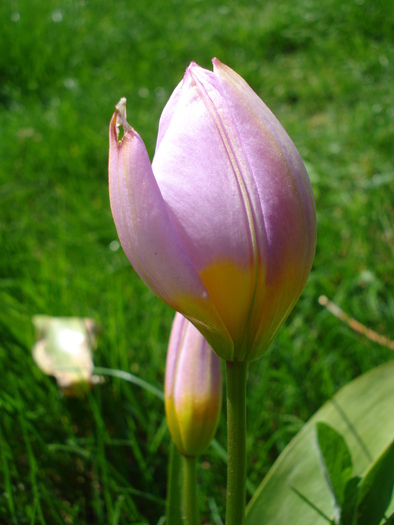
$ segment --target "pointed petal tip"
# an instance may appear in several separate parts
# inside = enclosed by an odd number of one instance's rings
[[[195,68],[197,68],[201,69],[201,65],[200,67],[196,62],[193,61],[192,60],[186,70],[186,74],[191,70]],[[214,67],[220,67],[224,65],[220,60],[215,57],[213,57],[211,61]]]
[[[200,67],[196,62],[192,61],[191,61],[189,65],[186,69],[183,79],[183,82],[189,76],[192,70]]]
[[[228,69],[228,66],[227,66],[217,58],[215,56],[212,60],[213,68],[214,73],[216,71],[214,70],[221,69],[227,67]]]

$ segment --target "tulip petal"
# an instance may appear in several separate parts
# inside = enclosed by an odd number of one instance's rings
[[[165,392],[173,393],[174,388],[179,350],[183,344],[185,328],[187,321],[180,313],[176,313],[173,322],[170,337],[167,354],[165,376]]]
[[[156,151],[160,145],[162,139],[165,134],[170,123],[179,101],[183,84],[183,79],[177,86],[173,92],[170,98],[166,104],[160,117],[158,135],[156,145]]]
[[[124,135],[122,141],[118,142],[116,117],[120,115],[116,111],[111,120],[109,134],[110,143],[109,160],[109,185],[111,209],[123,249],[136,271],[152,291],[173,308],[181,312],[194,323],[211,342],[223,350],[224,356],[230,357],[233,352],[231,339],[209,296],[207,291],[181,244],[174,230],[164,201],[154,176],[146,149],[138,133],[129,126],[124,124]]]
[[[259,196],[254,185],[250,184],[251,176],[248,160],[244,153],[238,132],[214,74],[192,63],[186,73],[182,86],[177,88],[175,102],[170,104],[152,166],[175,230],[185,250],[205,285],[232,336],[236,346],[240,345],[245,333],[249,331],[247,326],[257,289],[265,282],[265,259],[258,254],[265,252],[266,237]],[[232,284],[240,292],[235,301],[228,285],[220,286],[220,274],[224,272],[232,275]]]
[[[267,268],[264,297],[260,308],[256,308],[254,325],[258,324],[256,339],[258,346],[268,347],[283,322],[300,296],[312,266],[316,243],[316,217],[315,204],[309,179],[299,153],[287,133],[273,114],[244,80],[237,73],[214,58],[214,72],[220,83],[223,95],[229,103],[236,126],[243,131],[245,153],[249,160],[262,208],[267,238],[266,254]],[[251,350],[248,359],[253,359],[252,355],[261,356],[261,351],[256,347]]]
[[[171,220],[179,238],[194,266],[199,271],[219,258],[237,261],[240,265],[249,266],[253,256],[253,246],[245,201],[251,198],[242,194],[237,175],[240,170],[238,157],[242,153],[232,139],[226,136],[231,124],[231,118],[222,99],[215,86],[216,82],[214,75],[194,65],[187,71],[176,104],[171,104],[170,117],[165,119],[165,125],[169,123],[157,147],[152,165],[155,176],[168,209]],[[204,85],[195,75],[202,70],[212,83]],[[235,136],[237,130],[231,130]]]
[[[265,104],[242,78],[227,66],[214,59],[214,71],[220,82],[223,95],[229,102],[236,125],[248,139],[243,146],[250,163],[263,210],[266,230],[267,232],[269,267],[276,271],[288,263],[288,258],[283,256],[283,247],[287,248],[290,255],[295,256],[304,276],[308,276],[314,255],[316,240],[316,217],[315,204],[309,179],[301,158],[294,144],[280,123]],[[278,220],[279,211],[283,219]],[[267,275],[267,282],[271,277]]]

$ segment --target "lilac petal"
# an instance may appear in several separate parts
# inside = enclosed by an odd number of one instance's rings
[[[165,377],[165,392],[173,393],[177,364],[178,354],[178,350],[181,346],[184,338],[184,329],[187,322],[184,316],[176,312],[173,322],[169,342],[166,362]]]
[[[281,271],[290,261],[284,252],[295,259],[302,271],[303,281],[309,274],[314,255],[316,240],[316,219],[315,204],[309,179],[301,158],[295,146],[286,132],[274,115],[244,80],[227,66],[214,59],[214,72],[219,80],[223,95],[228,100],[237,127],[243,130],[244,150],[249,160],[254,176],[254,183],[257,187],[264,217],[268,246],[268,267],[274,274]],[[267,283],[271,278],[268,271]]]
[[[257,194],[252,187],[244,188],[245,173],[248,169],[231,115],[219,90],[214,74],[192,65],[186,73],[180,94],[169,124],[157,148],[152,165],[153,170],[169,212],[175,231],[198,273],[210,263],[220,260],[230,260],[248,269],[254,258],[255,240],[251,231],[251,218],[248,208],[252,208],[255,214],[261,213]],[[255,227],[259,228],[262,221],[255,219]],[[260,236],[264,244],[264,232]]]
[[[316,246],[316,215],[314,198],[307,173],[297,150],[287,133],[273,114],[242,78],[228,67],[214,59],[214,73],[220,83],[223,95],[229,103],[236,126],[243,131],[244,150],[249,160],[262,208],[267,238],[266,264],[267,270],[264,297],[255,312],[253,325],[258,327],[255,336],[257,343],[249,355],[251,360],[254,352],[258,358],[261,354],[257,347],[268,346],[301,294],[312,265]]]
[[[170,98],[164,108],[160,118],[159,125],[158,135],[156,145],[156,151],[160,144],[162,139],[165,134],[170,123],[177,106],[180,97],[183,84],[183,79],[177,86],[173,92]]]
[[[260,255],[265,252],[266,236],[258,192],[253,184],[251,169],[237,129],[219,84],[213,73],[192,64],[187,71],[183,82],[176,90],[176,103],[171,103],[165,118],[165,127],[158,143],[152,166],[175,230],[187,254],[198,272],[231,334],[236,345],[243,339],[256,291],[265,282],[265,259]],[[228,280],[221,285],[220,280],[223,275],[230,277],[233,290],[229,296]]]
[[[223,349],[224,355],[232,356],[232,342],[202,282],[184,250],[174,230],[165,204],[154,176],[146,149],[139,135],[129,126],[125,126],[125,135],[120,143],[117,137],[116,112],[111,120],[109,134],[110,143],[109,160],[109,185],[111,209],[123,249],[136,271],[152,291],[173,308],[181,312],[195,323],[206,337]]]

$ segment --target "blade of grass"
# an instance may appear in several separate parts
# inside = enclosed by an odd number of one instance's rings
[[[2,469],[4,476],[4,482],[7,496],[8,504],[12,519],[15,524],[16,520],[16,517],[14,500],[13,496],[12,489],[10,474],[8,463],[8,455],[9,451],[8,446],[3,436],[2,429],[2,419],[0,416],[0,439],[1,459]]]
[[[162,391],[149,383],[138,377],[130,373],[124,371],[106,368],[100,367],[94,367],[94,374],[101,375],[106,375],[115,377],[119,378],[136,385],[148,391],[153,394],[160,399],[164,401],[164,395]]]

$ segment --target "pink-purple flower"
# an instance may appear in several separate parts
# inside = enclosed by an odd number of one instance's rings
[[[109,180],[111,208],[121,243],[135,270],[156,295],[191,321],[201,332],[219,356],[230,361],[250,361],[259,357],[265,352],[301,294],[312,266],[316,242],[316,215],[314,198],[306,170],[295,146],[277,119],[245,81],[227,66],[213,59],[213,73],[192,62],[162,112],[153,164],[138,133],[127,124],[123,99],[118,105],[110,125]],[[118,128],[121,124],[124,129],[123,139],[118,141]]]

